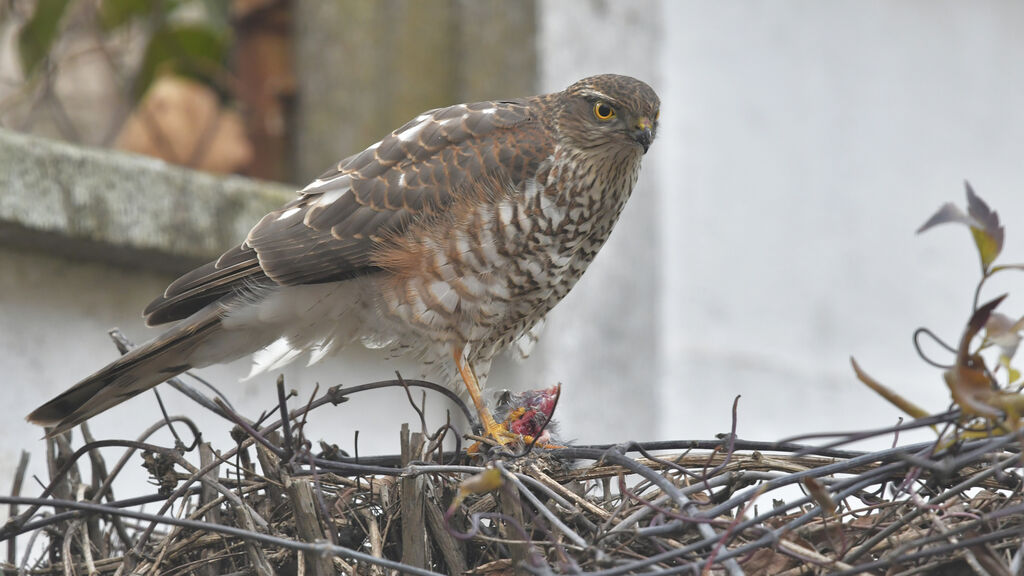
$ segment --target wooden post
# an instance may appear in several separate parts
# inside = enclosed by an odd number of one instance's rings
[[[294,182],[305,184],[346,156],[354,154],[427,109],[473,100],[526,96],[536,92],[535,12],[534,1],[504,2],[497,0],[380,0],[372,3],[364,0],[296,0],[293,31],[297,83]]]

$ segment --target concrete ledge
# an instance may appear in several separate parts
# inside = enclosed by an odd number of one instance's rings
[[[260,217],[294,197],[295,189],[281,184],[233,176],[221,177],[174,166],[159,160],[107,150],[81,147],[61,142],[0,130],[0,244],[36,249],[74,258],[82,258],[177,273],[214,258],[242,239]]]

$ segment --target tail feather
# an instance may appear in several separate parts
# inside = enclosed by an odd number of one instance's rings
[[[88,419],[193,367],[190,359],[196,347],[221,331],[221,315],[215,304],[198,312],[158,337],[134,349],[36,409],[27,418],[29,422],[53,428],[47,431],[48,436],[61,433],[74,427]]]

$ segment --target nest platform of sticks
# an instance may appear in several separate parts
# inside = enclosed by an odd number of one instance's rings
[[[289,411],[282,383],[277,422],[249,423],[219,404],[214,407],[236,421],[234,448],[218,450],[200,441],[159,447],[146,442],[159,423],[138,440],[93,440],[84,427],[85,444],[75,450],[67,435],[49,440],[50,485],[39,498],[1,497],[13,509],[0,537],[8,541],[8,562],[0,565],[5,574],[601,574],[990,574],[1019,574],[1024,553],[1024,499],[1021,492],[1020,438],[1010,433],[957,442],[906,445],[875,452],[846,451],[841,445],[872,435],[895,435],[896,428],[831,439],[827,445],[746,442],[731,435],[711,441],[684,441],[572,447],[550,450],[520,446],[513,449],[441,452],[442,441],[453,429],[413,432],[403,426],[401,456],[352,459],[326,444],[315,450],[302,434],[305,423],[324,405],[359,399],[352,389],[333,388],[303,407]],[[159,489],[149,497],[116,499],[118,473],[139,457]],[[953,411],[900,427],[953,425],[963,415]],[[124,457],[109,469],[96,448],[123,447]],[[172,418],[175,426],[202,437],[186,418]],[[88,458],[92,479],[83,478],[78,464]]]

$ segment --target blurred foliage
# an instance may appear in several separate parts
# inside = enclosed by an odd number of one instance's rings
[[[149,155],[195,169],[281,180],[289,176],[290,107],[296,84],[292,74],[291,37],[291,3],[286,0],[26,0],[10,11],[11,19],[0,13],[0,23],[13,32],[14,48],[19,60],[1,71],[8,83],[0,87],[0,127],[91,145],[112,146],[122,150]]]
[[[176,8],[180,2],[169,0],[161,2],[152,2],[148,0],[104,0],[99,7],[100,22],[105,30],[110,31],[130,22],[138,17],[149,16],[155,9],[168,13]]]
[[[136,73],[132,92],[135,100],[140,99],[159,74],[172,73],[198,80],[224,94],[220,80],[230,55],[232,36],[228,2],[212,0],[166,0],[160,1],[138,0],[104,0],[98,4],[96,17],[103,31],[109,34],[129,25],[138,24],[150,31],[141,67]],[[34,74],[53,48],[60,35],[61,23],[73,3],[66,0],[38,0],[33,14],[18,36],[21,64],[26,75]]]
[[[39,0],[35,11],[18,36],[19,57],[23,69],[27,76],[35,71],[48,53],[58,35],[59,25],[68,6],[68,0]]]
[[[143,60],[143,65],[136,79],[134,90],[136,99],[143,95],[158,75],[165,74],[174,74],[191,78],[207,84],[216,89],[220,83],[216,81],[219,71],[222,70],[230,48],[230,39],[226,30],[217,30],[204,25],[186,24],[188,25],[166,25],[157,30],[150,39]]]

